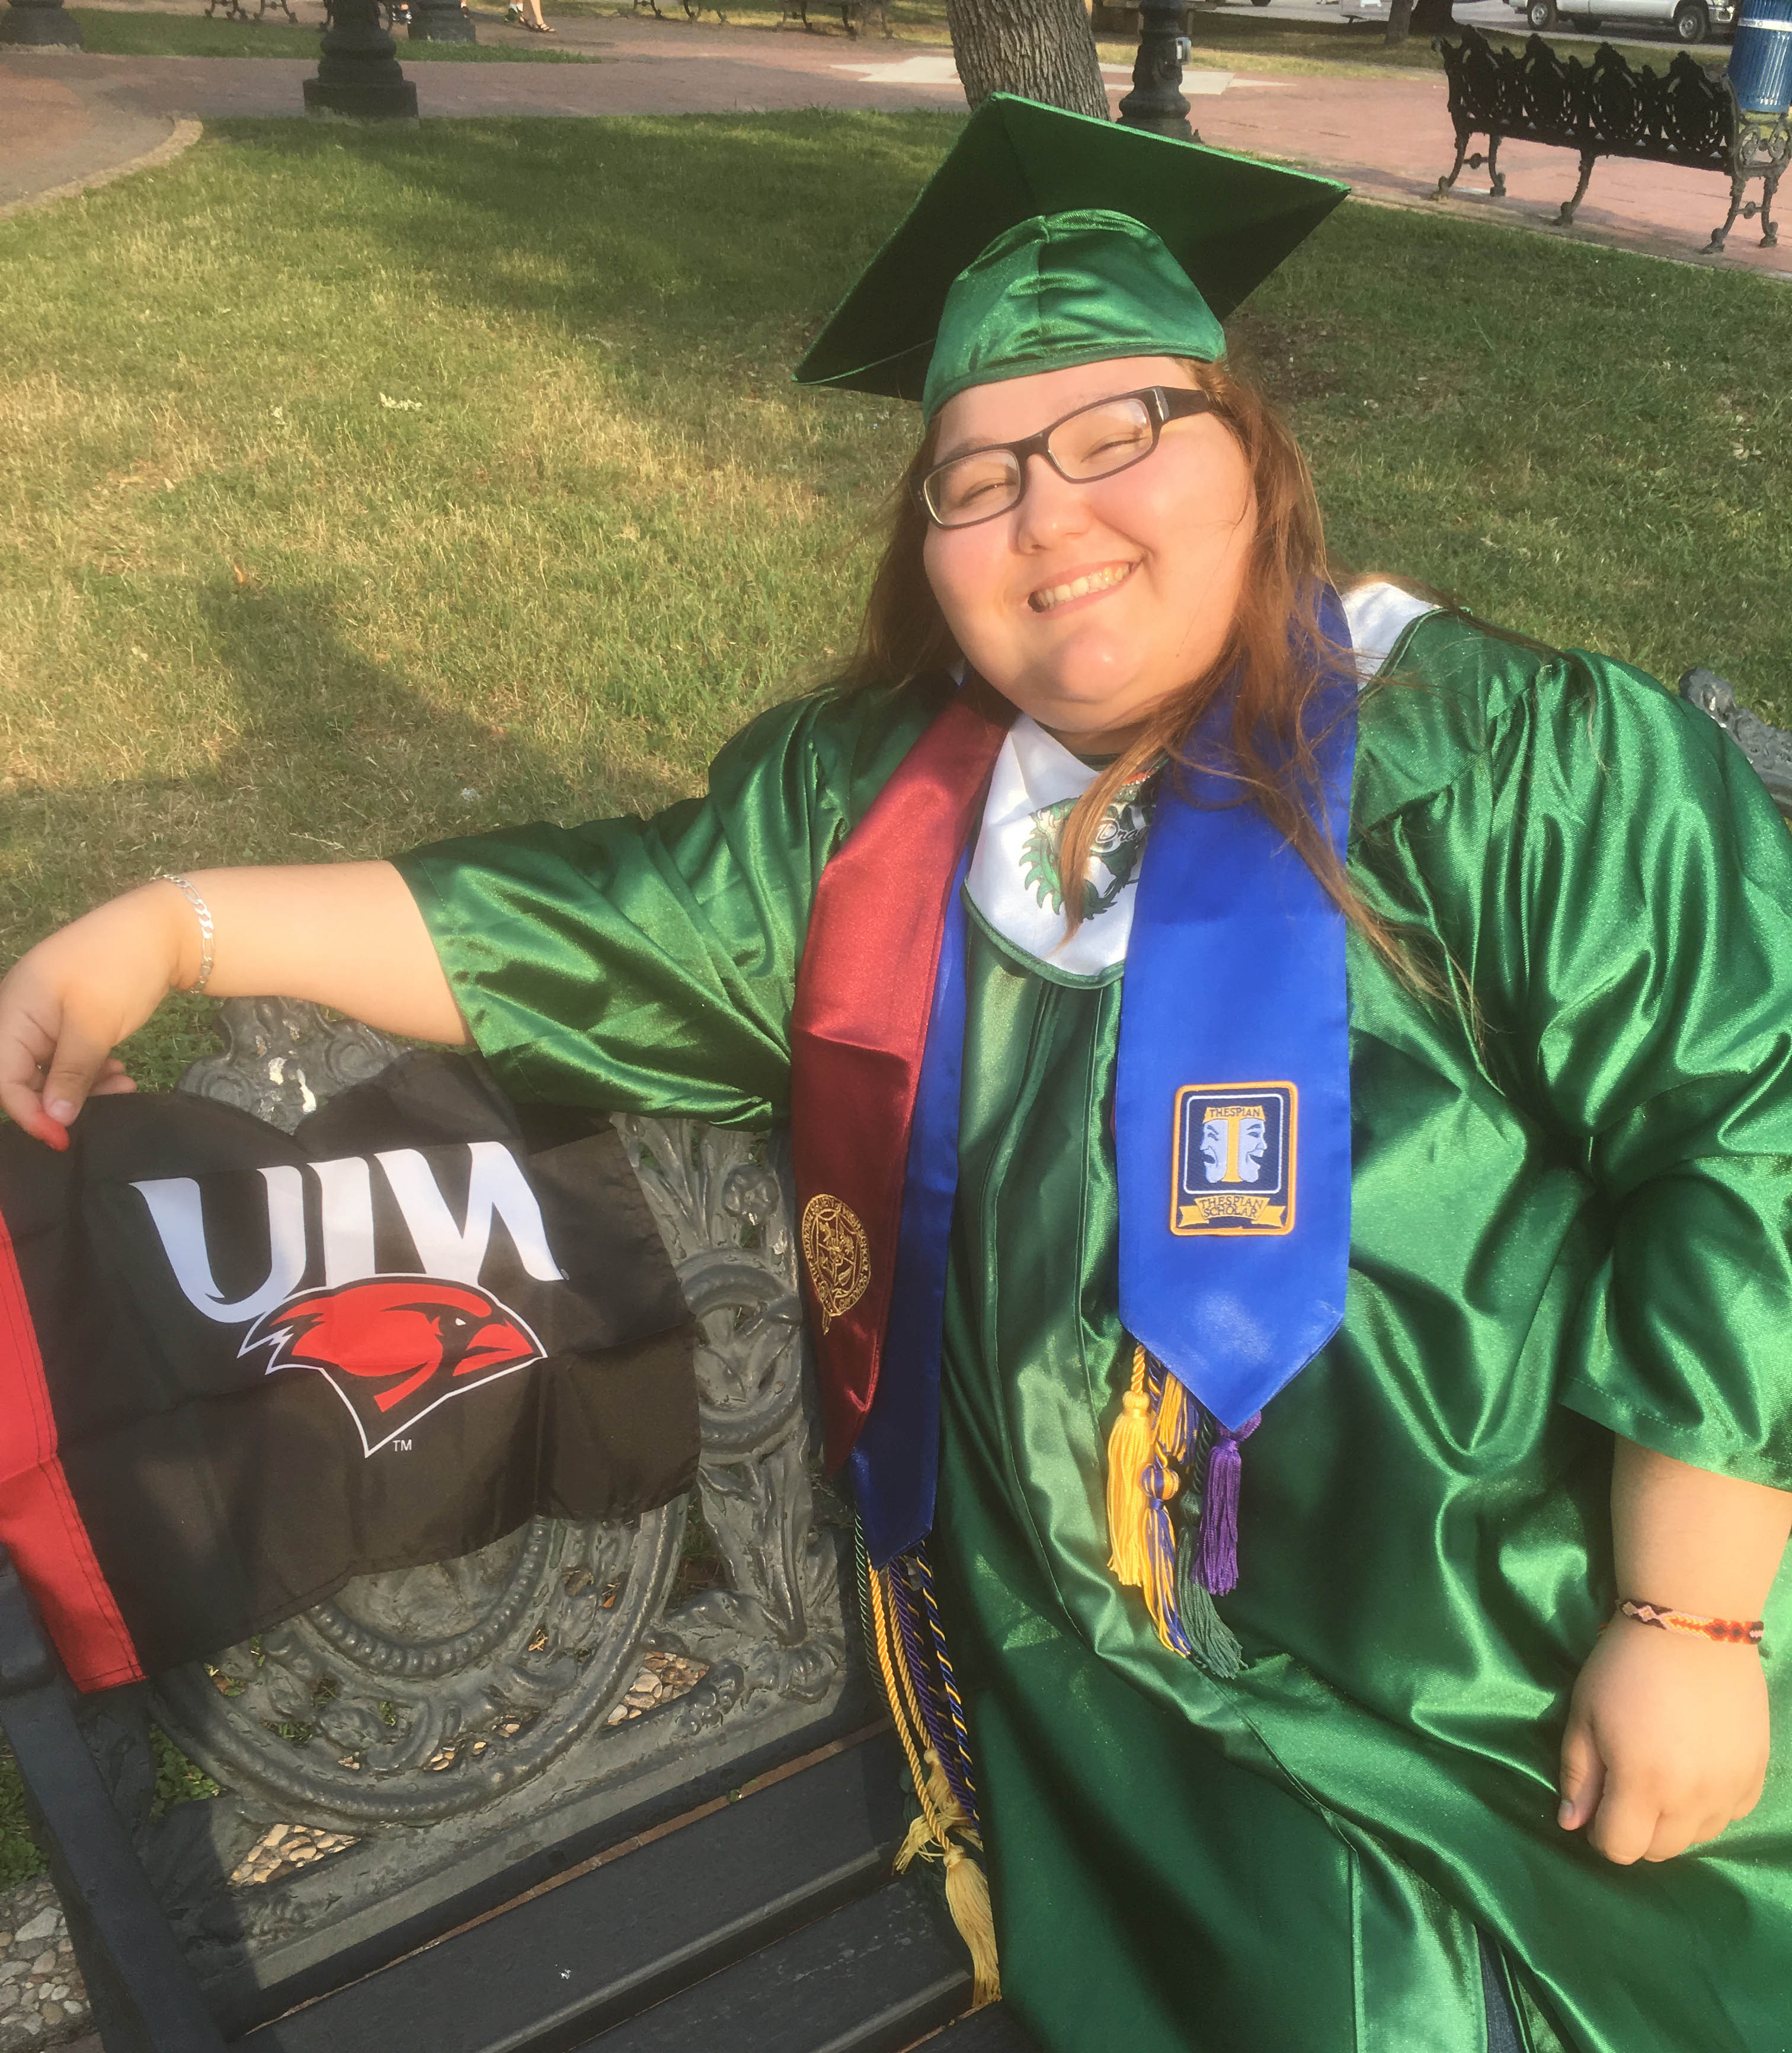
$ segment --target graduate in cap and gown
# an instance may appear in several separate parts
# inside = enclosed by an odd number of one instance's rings
[[[1778,1570],[1792,1511],[1792,850],[1762,786],[1717,726],[1621,661],[1542,646],[1386,581],[1333,588],[1309,479],[1286,427],[1226,363],[1222,320],[1343,196],[1330,183],[1001,98],[988,102],[808,354],[799,377],[919,401],[922,432],[849,673],[755,721],[718,757],[705,795],[649,819],[518,829],[335,870],[202,873],[213,989],[318,996],[396,1030],[476,1044],[512,1095],[790,1129],[829,1452],[857,1499],[873,1647],[915,1773],[920,1812],[904,1854],[936,1857],[979,1973],[1049,2051],[1767,2053],[1792,2041],[1792,1781],[1767,1753],[1792,1595]],[[188,901],[164,884],[106,906],[34,950],[0,991],[0,1102],[54,1143],[116,1038],[202,964]]]

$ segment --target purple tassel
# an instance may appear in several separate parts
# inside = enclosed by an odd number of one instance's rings
[[[1197,1573],[1201,1586],[1214,1595],[1228,1594],[1237,1585],[1237,1518],[1241,1469],[1240,1442],[1255,1431],[1261,1415],[1254,1415],[1235,1432],[1223,1429],[1211,1447],[1208,1461],[1201,1511]]]

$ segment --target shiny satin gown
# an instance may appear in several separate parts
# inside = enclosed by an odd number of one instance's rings
[[[1411,626],[1361,706],[1351,874],[1453,997],[1426,1002],[1353,936],[1350,955],[1354,1155],[1351,1276],[1341,1333],[1272,1405],[1245,1450],[1237,1591],[1220,1604],[1245,1655],[1230,1682],[1168,1653],[1107,1569],[1103,1450],[1130,1364],[1116,1313],[1112,1084],[1123,962],[1070,969],[1017,943],[992,893],[971,908],[959,1187],[947,1302],[941,1488],[933,1549],[978,1761],[1006,1996],[1051,2053],[1479,2053],[1488,2043],[1476,1929],[1501,1953],[1534,2053],[1778,2053],[1792,2043],[1792,1743],[1781,1646],[1792,1631],[1792,1579],[1782,1574],[1766,1615],[1778,1754],[1760,1808],[1712,1847],[1661,1865],[1613,1868],[1555,1824],[1556,1757],[1569,1689],[1615,1598],[1607,1505],[1613,1433],[1710,1470],[1792,1489],[1792,844],[1740,752],[1705,717],[1619,664],[1543,651],[1443,613]],[[718,759],[708,795],[647,821],[522,830],[435,846],[402,862],[480,1048],[513,1094],[760,1125],[785,1112],[793,982],[816,876],[940,702],[943,685],[796,704],[759,720]]]

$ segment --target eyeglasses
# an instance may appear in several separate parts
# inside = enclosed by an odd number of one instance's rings
[[[1143,461],[1155,449],[1164,424],[1213,410],[1207,395],[1193,389],[1153,387],[1103,399],[1079,409],[1030,437],[1011,443],[992,445],[953,458],[927,472],[916,489],[919,502],[933,523],[947,529],[965,527],[998,517],[1018,505],[1025,490],[1028,458],[1040,454],[1066,482],[1081,483],[1109,477]]]

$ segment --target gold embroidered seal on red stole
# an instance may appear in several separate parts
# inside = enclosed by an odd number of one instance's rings
[[[822,1192],[811,1199],[803,1210],[800,1224],[801,1246],[821,1318],[824,1334],[835,1320],[843,1317],[865,1293],[872,1277],[868,1239],[858,1216],[842,1199]]]

